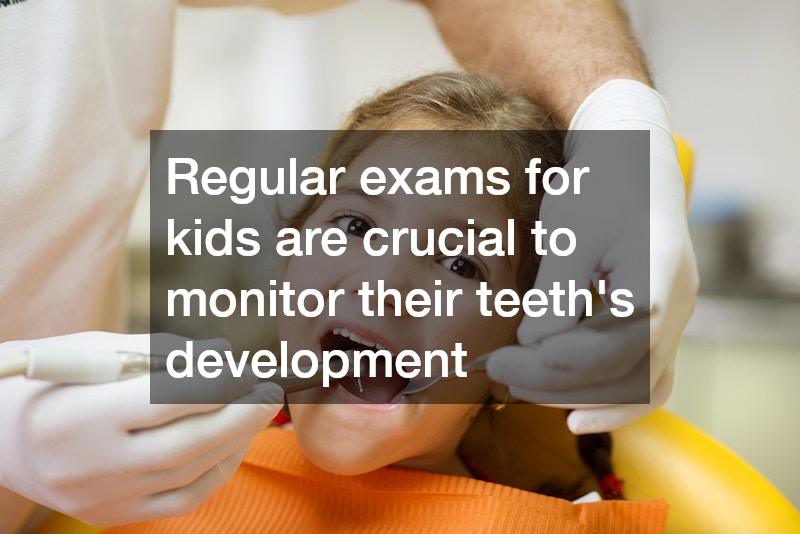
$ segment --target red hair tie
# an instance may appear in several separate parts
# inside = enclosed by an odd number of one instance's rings
[[[614,475],[608,475],[599,480],[599,482],[604,499],[611,500],[623,498],[623,481]]]
[[[287,413],[283,409],[273,418],[272,423],[276,425],[281,426],[291,421],[291,419]]]

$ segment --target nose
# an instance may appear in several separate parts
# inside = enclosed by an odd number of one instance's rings
[[[411,290],[418,287],[421,281],[419,270],[421,262],[419,258],[404,255],[396,256],[388,254],[383,256],[364,258],[359,267],[350,277],[348,290],[359,297],[362,301],[362,305],[368,305],[370,309],[378,315],[386,316],[405,317],[406,313],[404,303],[406,297]],[[363,293],[364,283],[368,283],[368,291]]]

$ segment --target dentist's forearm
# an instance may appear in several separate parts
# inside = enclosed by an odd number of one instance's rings
[[[650,83],[646,63],[631,31],[626,14],[617,0],[421,0],[429,9],[445,42],[458,61],[469,71],[494,76],[509,87],[520,88],[552,110],[558,127],[566,128],[579,105],[595,89],[611,79],[624,78]]]

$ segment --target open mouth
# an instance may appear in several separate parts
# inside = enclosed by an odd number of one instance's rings
[[[339,380],[338,384],[355,397],[369,403],[382,404],[395,403],[402,399],[402,392],[410,380],[397,375],[394,368],[390,369],[392,376],[386,378],[386,369],[387,359],[391,363],[391,358],[378,357],[376,361],[374,377],[369,376],[370,371],[367,357],[362,360],[362,367],[361,376],[357,378],[348,376]],[[344,351],[368,351],[389,350],[382,345],[357,334],[345,328],[334,328],[322,337],[320,344],[323,351],[339,350]]]

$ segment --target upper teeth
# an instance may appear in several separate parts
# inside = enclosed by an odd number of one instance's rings
[[[332,333],[336,335],[340,335],[346,337],[355,342],[367,346],[375,348],[379,350],[386,350],[386,347],[378,343],[373,342],[364,338],[353,332],[352,332],[345,328],[333,328]]]

